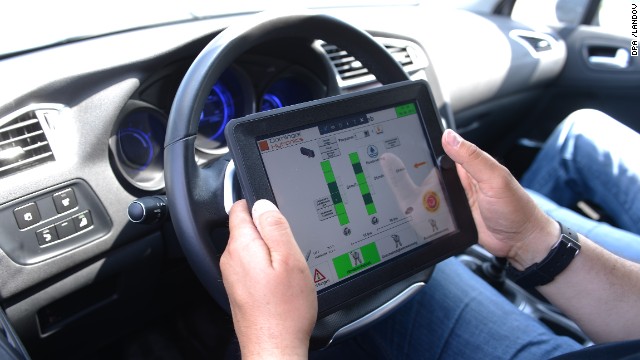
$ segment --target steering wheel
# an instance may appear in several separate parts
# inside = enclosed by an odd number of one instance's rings
[[[223,236],[226,243],[225,229],[228,218],[224,206],[224,182],[229,159],[219,159],[210,166],[202,168],[196,164],[194,153],[200,115],[206,98],[215,82],[237,57],[253,47],[275,39],[300,38],[311,41],[318,39],[334,44],[352,54],[370,70],[381,83],[385,84],[409,79],[407,74],[386,50],[367,33],[330,16],[315,14],[277,16],[264,13],[250,17],[247,21],[231,25],[212,40],[197,57],[186,74],[177,92],[169,118],[165,144],[165,181],[171,217],[182,248],[190,265],[212,297],[224,308],[230,311],[227,297],[220,272],[219,260],[224,244],[215,244]],[[364,300],[356,301],[351,306],[319,319],[312,340],[312,347],[321,347],[327,345],[339,330],[365,318],[400,294],[404,294],[413,284],[426,282],[430,274],[430,270],[413,276],[404,283],[390,288]]]

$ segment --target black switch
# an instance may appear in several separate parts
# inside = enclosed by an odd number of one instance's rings
[[[38,208],[36,203],[30,203],[26,205],[15,209],[14,214],[18,226],[21,230],[36,224],[41,221],[41,216]]]
[[[56,230],[60,240],[71,236],[75,234],[76,232],[73,220],[69,219],[66,220],[61,222],[55,225]]]
[[[53,199],[56,210],[59,214],[61,214],[73,209],[78,206],[76,197],[73,189],[70,188],[53,195]]]
[[[37,239],[40,246],[43,246],[54,242],[58,240],[58,236],[56,231],[55,226],[51,226],[44,229],[37,231],[36,234]]]
[[[91,216],[89,211],[86,211],[86,212],[76,215],[73,218],[74,225],[77,232],[80,232],[91,227],[93,224]]]

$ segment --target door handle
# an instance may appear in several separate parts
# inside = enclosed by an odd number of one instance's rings
[[[630,55],[628,50],[624,48],[617,48],[614,54],[611,48],[612,56],[608,54],[604,55],[599,51],[592,55],[590,50],[589,52],[588,61],[590,65],[615,69],[624,69],[629,67],[630,59]]]

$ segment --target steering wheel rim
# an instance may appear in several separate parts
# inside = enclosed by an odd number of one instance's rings
[[[225,69],[244,52],[267,41],[289,38],[321,39],[348,51],[367,67],[381,83],[385,84],[409,79],[408,75],[386,50],[367,33],[333,17],[320,14],[304,14],[286,15],[261,13],[244,22],[231,25],[214,38],[197,57],[187,72],[177,92],[168,121],[165,143],[165,179],[171,217],[183,251],[193,270],[212,297],[224,308],[230,311],[227,295],[222,280],[219,264],[220,250],[213,244],[211,233],[217,228],[226,226],[227,215],[224,209],[223,192],[220,188],[224,179],[224,167],[214,165],[225,162],[221,158],[211,167],[200,168],[196,163],[194,154],[196,137],[201,109],[210,90]]]

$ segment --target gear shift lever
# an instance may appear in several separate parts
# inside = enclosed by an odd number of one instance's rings
[[[488,283],[498,290],[501,291],[504,286],[506,275],[507,259],[500,257],[494,257],[489,261],[487,261],[482,264],[480,274]]]

